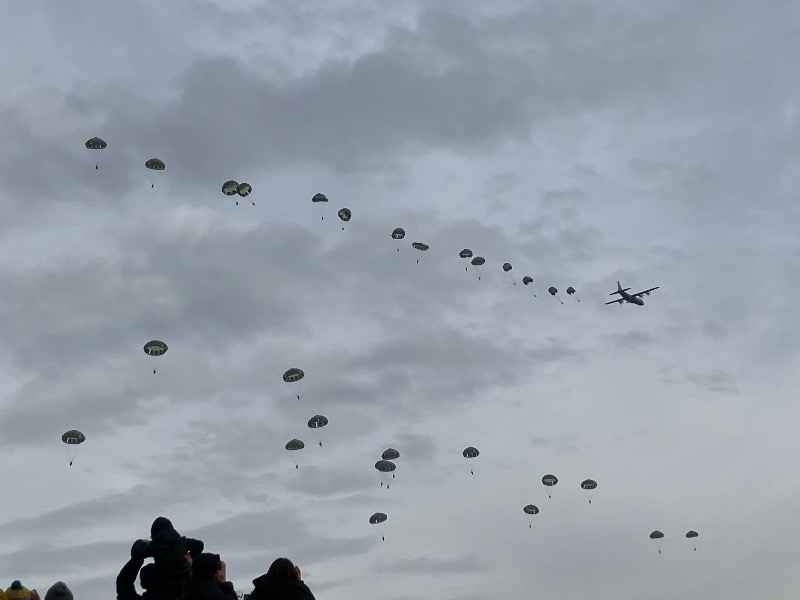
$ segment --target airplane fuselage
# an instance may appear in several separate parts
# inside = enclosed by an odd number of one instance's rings
[[[623,291],[619,293],[626,302],[642,306],[644,305],[644,301],[640,298],[631,295]]]

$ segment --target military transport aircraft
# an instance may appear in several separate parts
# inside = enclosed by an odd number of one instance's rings
[[[609,294],[610,295],[619,294],[621,297],[615,300],[605,303],[606,305],[615,303],[619,303],[620,305],[625,302],[635,304],[641,306],[645,304],[641,297],[645,295],[649,296],[651,292],[659,288],[658,286],[633,294],[626,293],[630,288],[621,288],[620,282],[618,280],[618,290]]]

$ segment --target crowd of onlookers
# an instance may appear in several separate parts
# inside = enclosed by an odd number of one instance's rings
[[[204,552],[204,542],[178,533],[169,519],[159,516],[151,526],[150,539],[137,539],[131,547],[130,558],[118,573],[116,580],[117,600],[237,600],[238,594],[226,576],[226,565],[219,554]],[[315,600],[312,593],[302,580],[300,568],[287,558],[277,558],[265,573],[253,580],[253,587],[248,600]],[[4,592],[0,587],[0,600],[74,600],[72,592],[64,582],[58,581],[49,588],[42,599],[36,589],[28,589],[16,579]],[[143,592],[139,593],[136,588],[137,575]]]

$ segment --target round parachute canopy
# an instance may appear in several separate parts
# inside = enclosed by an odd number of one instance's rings
[[[85,146],[87,149],[91,149],[95,150],[104,149],[107,147],[107,143],[102,139],[98,137],[93,137],[85,142]]]
[[[575,294],[576,292],[575,288],[571,286],[566,289],[566,293],[569,295]]]
[[[389,519],[385,513],[376,512],[370,517],[369,522],[371,524],[378,524],[383,522]]]
[[[422,251],[426,251],[429,250],[429,246],[426,244],[417,242],[413,242],[412,245],[415,249]]]
[[[405,232],[403,228],[398,228],[394,229],[391,235],[392,239],[399,240],[399,239],[403,239],[405,236]]]
[[[393,448],[387,448],[382,454],[382,460],[394,460],[400,457],[400,452]]]
[[[338,216],[343,222],[347,222],[351,219],[352,215],[351,209],[347,208],[343,208],[338,211]]]
[[[699,536],[698,532],[694,531],[695,530],[691,530],[686,533],[686,538],[696,538]]]
[[[655,530],[654,531],[650,533],[650,539],[659,539],[664,537],[664,535],[661,531]]]
[[[471,264],[474,266],[479,266],[485,264],[485,258],[484,258],[480,256],[476,256],[471,260]]]
[[[526,285],[533,283],[533,278],[529,276],[524,276],[522,280],[523,284]]]
[[[505,272],[507,272],[511,271],[513,267],[512,266],[510,263],[507,262],[503,264],[502,267]]]
[[[531,504],[524,506],[523,510],[526,514],[533,515],[540,513],[538,507],[532,504]]]
[[[548,288],[548,292],[552,295],[555,296],[555,295],[558,291],[557,287],[551,286]]]
[[[145,162],[145,167],[152,170],[161,171],[165,170],[165,163],[161,160],[157,158],[151,158]]]
[[[312,202],[316,203],[323,202],[328,202],[328,199],[324,194],[320,193],[316,193],[312,198]]]
[[[247,183],[240,183],[236,188],[236,192],[239,196],[244,197],[248,196],[252,191],[252,186]]]
[[[380,460],[375,463],[375,467],[378,471],[386,473],[387,472],[392,472],[396,470],[396,465],[392,462],[388,460]]]
[[[301,369],[297,368],[289,368],[283,375],[283,380],[290,383],[298,381],[304,377],[304,373]]]
[[[462,455],[466,458],[474,458],[478,456],[479,452],[477,448],[473,447],[468,447],[463,450]]]
[[[228,180],[223,184],[221,189],[223,194],[227,196],[231,196],[236,194],[239,183],[233,180]]]
[[[470,249],[466,248],[459,252],[459,254],[460,258],[464,259],[465,258],[470,258],[473,256],[473,252]]]
[[[585,490],[591,490],[596,489],[597,485],[596,481],[589,479],[585,479],[581,484],[581,488]]]
[[[77,430],[70,430],[62,434],[61,438],[64,443],[72,445],[79,444],[85,441],[85,435],[81,432]]]
[[[326,426],[328,423],[328,419],[324,416],[320,415],[316,415],[308,421],[308,427],[313,429],[316,428],[320,428]]]
[[[556,476],[551,474],[546,474],[546,475],[542,477],[542,483],[546,486],[550,487],[555,485],[559,482]]]
[[[163,341],[157,340],[152,340],[144,345],[143,349],[145,353],[151,356],[160,356],[166,353],[169,347]]]
[[[292,451],[297,450],[303,449],[305,447],[304,442],[298,439],[293,439],[287,442],[285,446],[286,450]]]

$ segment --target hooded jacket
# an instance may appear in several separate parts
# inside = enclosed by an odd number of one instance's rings
[[[191,577],[191,567],[186,558],[187,552],[193,557],[203,551],[204,543],[200,540],[181,536],[166,517],[157,517],[151,527],[151,540],[141,551],[142,557],[153,557],[156,565],[167,586],[174,590],[176,595],[180,594],[185,581]]]
[[[267,581],[267,575],[265,574],[253,580],[254,590],[250,595],[249,600],[316,600],[313,594],[303,581],[280,580],[276,581]]]

